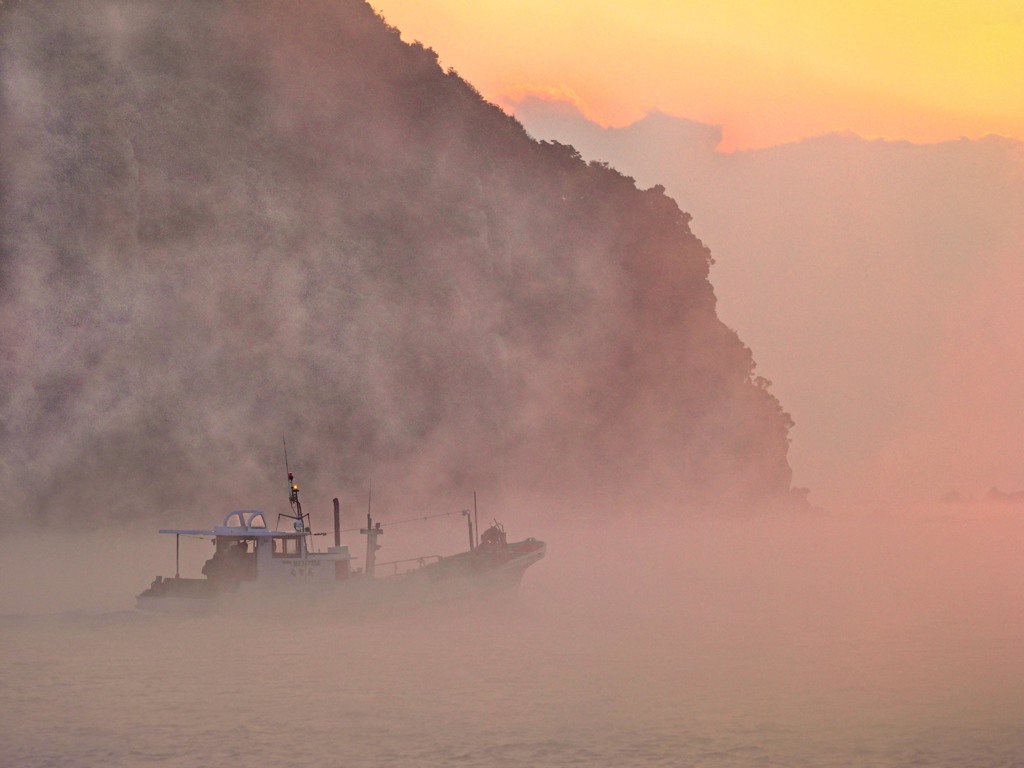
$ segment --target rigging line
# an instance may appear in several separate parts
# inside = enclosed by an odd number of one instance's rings
[[[415,522],[449,516],[457,514],[461,514],[461,510],[444,512],[431,515],[419,516],[402,520],[385,523],[381,522],[380,524],[382,528],[390,526],[394,526],[412,522]],[[347,529],[343,529],[338,533],[344,533],[362,530],[362,526]]]

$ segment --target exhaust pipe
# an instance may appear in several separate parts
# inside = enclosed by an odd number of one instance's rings
[[[333,498],[334,518],[334,547],[340,547],[340,507],[338,498]]]

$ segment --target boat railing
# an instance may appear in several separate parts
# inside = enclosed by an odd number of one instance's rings
[[[399,573],[399,565],[411,563],[416,563],[416,569],[411,567],[403,569],[403,572],[414,570],[423,567],[432,561],[439,561],[444,558],[439,555],[429,555],[379,563],[375,564],[378,569],[388,566],[393,566],[393,576]]]

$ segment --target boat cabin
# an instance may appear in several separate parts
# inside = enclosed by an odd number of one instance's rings
[[[297,520],[292,530],[270,530],[264,514],[261,510],[237,510],[229,513],[222,524],[210,530],[176,529],[162,529],[160,533],[175,534],[179,544],[181,535],[213,537],[214,554],[203,566],[202,573],[210,581],[223,588],[235,588],[243,582],[288,580],[294,578],[321,580],[341,580],[349,578],[351,557],[346,546],[331,546],[327,552],[311,552],[308,545],[311,532]]]

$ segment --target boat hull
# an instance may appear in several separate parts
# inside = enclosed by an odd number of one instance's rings
[[[159,579],[135,600],[139,610],[191,614],[269,611],[276,614],[295,606],[297,610],[308,610],[312,602],[316,610],[352,614],[386,613],[432,607],[440,604],[473,602],[503,605],[516,595],[526,569],[546,556],[546,544],[530,539],[513,544],[499,552],[474,551],[448,557],[415,570],[392,576],[374,578],[358,575],[339,581],[311,582],[304,580],[245,581],[230,585],[219,585],[207,579]]]

